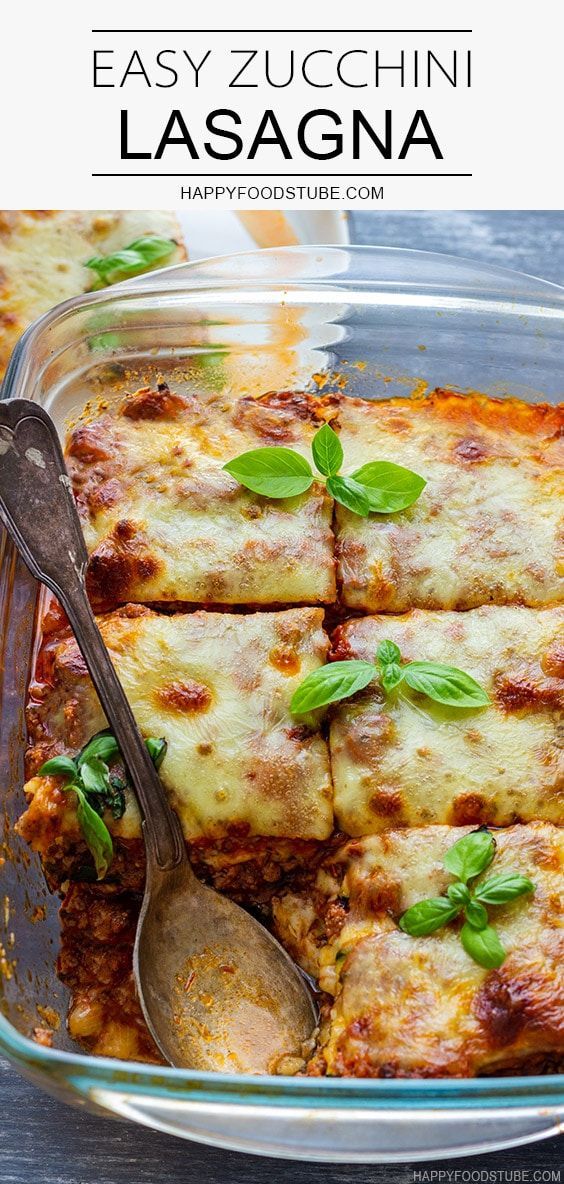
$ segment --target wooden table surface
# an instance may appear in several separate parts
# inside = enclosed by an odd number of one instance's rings
[[[563,1141],[554,1139],[490,1155],[432,1163],[360,1166],[308,1164],[296,1161],[279,1161],[217,1150],[110,1119],[94,1117],[56,1102],[22,1080],[5,1061],[0,1060],[0,1184],[153,1184],[200,1181],[210,1184],[264,1184],[272,1179],[283,1184],[300,1178],[300,1184],[346,1184],[364,1180],[379,1184],[415,1184],[420,1173],[434,1169],[464,1172],[468,1184],[483,1180],[489,1184],[526,1181],[556,1184],[564,1177]],[[355,213],[351,218],[352,241],[419,248],[467,256],[528,272],[564,284],[564,212],[488,211],[393,212]]]
[[[402,247],[449,253],[524,272],[564,286],[564,211],[450,211],[353,212],[350,216],[351,240],[357,243]]]

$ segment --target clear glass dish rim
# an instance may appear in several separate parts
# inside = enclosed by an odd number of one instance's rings
[[[405,1105],[418,1108],[455,1109],[553,1107],[564,1103],[564,1074],[474,1078],[354,1079],[349,1078],[254,1076],[192,1071],[99,1057],[41,1046],[23,1035],[0,1012],[0,1051],[22,1069],[73,1086],[82,1093],[98,1085],[117,1093],[126,1089],[141,1097],[278,1106],[356,1107],[397,1109]],[[390,280],[380,281],[372,275],[347,277],[299,276],[287,281],[264,276],[231,278],[209,275],[206,269],[219,267],[228,260],[294,255],[348,254],[371,265],[379,258],[435,264],[439,270],[449,264],[473,271],[478,285],[473,297],[470,290],[453,295],[453,305],[461,310],[472,301],[501,314],[513,311],[523,314],[522,300],[534,300],[529,311],[564,319],[564,287],[523,273],[451,255],[392,247],[321,244],[247,252],[184,263],[158,270],[106,290],[75,297],[55,307],[31,325],[16,344],[0,392],[0,398],[7,399],[22,376],[25,380],[26,361],[38,337],[54,322],[90,306],[113,302],[178,294],[196,300],[205,292],[216,291],[233,299],[240,289],[246,300],[260,288],[272,301],[279,300],[284,292],[304,292],[318,287],[320,302],[332,290],[349,295],[358,287],[358,304],[372,296],[396,301],[401,294],[390,289]],[[480,281],[498,281],[505,290],[503,300],[498,290],[480,286]],[[428,289],[421,283],[421,308],[433,304]],[[442,300],[448,297],[448,289],[434,285]],[[415,282],[408,295],[413,297],[419,285]]]
[[[333,1108],[343,1106],[396,1109],[404,1105],[445,1109],[467,1107],[471,1109],[549,1107],[561,1106],[564,1101],[564,1074],[475,1078],[364,1079],[328,1077],[290,1077],[246,1075],[193,1071],[46,1048],[21,1035],[0,1013],[0,1050],[24,1071],[40,1071],[50,1078],[74,1085],[81,1091],[99,1086],[118,1093],[125,1090],[138,1096],[183,1101],[215,1102],[283,1106],[319,1105]]]
[[[315,245],[263,249],[185,262],[153,271],[107,289],[74,297],[56,306],[31,324],[16,343],[0,391],[0,398],[11,398],[11,390],[25,373],[25,363],[39,337],[55,322],[87,308],[115,302],[117,296],[125,305],[134,300],[176,296],[195,302],[205,293],[236,300],[237,291],[245,302],[256,296],[269,303],[280,302],[281,293],[301,293],[305,303],[315,303],[316,299],[342,301],[346,291],[348,302],[416,305],[422,309],[447,301],[452,311],[484,309],[501,317],[535,315],[564,321],[564,287],[525,273],[458,256],[409,248],[369,245]],[[248,263],[256,259],[310,258],[313,264],[319,251],[331,259],[348,254],[359,267],[353,276],[333,275],[328,277],[314,274],[292,277],[287,281],[263,274],[230,276],[221,274],[221,268],[227,261]],[[379,279],[374,275],[378,259],[392,263],[422,265],[439,272],[434,278],[410,282],[405,293],[397,290],[399,282],[406,287],[406,280]],[[468,286],[464,292],[451,288],[448,281],[457,271],[466,273]]]

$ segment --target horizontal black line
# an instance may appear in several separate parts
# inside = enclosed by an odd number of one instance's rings
[[[317,34],[321,36],[337,34],[367,34],[472,34],[472,29],[329,29],[324,31],[309,29],[205,29],[91,29],[92,34],[125,34],[160,33],[171,34],[184,33],[209,35],[219,33],[239,34],[296,33]]]
[[[378,179],[382,177],[400,177],[413,178],[434,177],[439,178],[472,177],[473,173],[451,173],[447,174],[435,173],[401,173],[356,174],[352,173],[340,174],[331,174],[330,178],[322,174],[290,174],[286,177],[281,178],[279,173],[275,174],[226,174],[218,175],[210,173],[197,174],[193,173],[182,174],[172,173],[91,173],[91,177],[115,178],[124,177],[138,178],[142,177],[163,178],[185,178],[189,179],[206,178],[220,182],[226,179],[245,179],[250,182],[256,179],[276,179],[282,184],[286,184],[294,178],[313,178],[329,185],[333,179],[343,178],[368,179]]]

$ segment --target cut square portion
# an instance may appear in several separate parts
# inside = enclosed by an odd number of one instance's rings
[[[227,841],[234,865],[237,848],[255,835],[297,839],[325,839],[333,830],[332,787],[327,743],[318,729],[298,725],[289,712],[290,699],[299,681],[325,661],[328,643],[322,628],[323,610],[310,608],[244,615],[199,612],[166,616],[132,605],[99,619],[101,630],[143,735],[166,738],[168,747],[159,773],[188,840]],[[34,774],[48,756],[63,752],[74,757],[90,737],[107,725],[73,636],[68,635],[43,657],[42,684],[33,686],[29,722],[32,747],[28,755],[29,774]],[[73,794],[62,793],[62,778],[31,776],[26,788],[30,806],[19,828],[49,862],[80,840]],[[129,790],[125,815],[117,822],[106,810],[105,821],[114,835],[127,841],[140,838],[139,815]],[[121,877],[119,859],[113,871]]]
[[[489,603],[543,606],[564,600],[564,572],[562,408],[437,391],[428,398],[371,402],[343,398],[339,418],[347,472],[352,472],[369,461],[386,459],[416,472],[428,481],[419,500],[403,512],[361,518],[338,505],[336,509],[338,572],[344,604],[357,610],[402,612],[414,607],[433,609],[466,609]]]
[[[379,642],[389,638],[399,646],[404,661],[432,661],[458,667],[475,678],[491,697],[491,705],[480,709],[448,708],[412,691],[405,684],[385,696],[377,680],[352,699],[335,706],[330,729],[336,819],[342,831],[356,836],[403,826],[421,826],[432,823],[509,825],[513,822],[541,819],[564,824],[564,757],[561,740],[564,699],[564,610],[486,606],[463,613],[414,611],[400,616],[376,616],[346,621],[333,635],[333,658],[374,660]]]
[[[495,832],[496,854],[492,865],[473,884],[499,873],[515,871],[533,880],[535,891],[501,906],[488,906],[489,917],[508,956],[498,969],[484,970],[465,951],[459,938],[459,918],[428,936],[414,937],[399,930],[398,919],[408,907],[426,898],[444,894],[452,878],[441,865],[446,851],[467,832],[464,828],[429,827],[348,841],[320,867],[307,891],[288,893],[275,903],[276,930],[287,948],[318,981],[334,1002],[326,1006],[318,1051],[308,1069],[311,1073],[365,1077],[463,1077],[483,1074],[556,1072],[564,1066],[564,931],[562,927],[562,877],[564,870],[564,830],[540,822]]]
[[[90,558],[88,577],[90,594],[98,606],[111,607],[120,602],[185,602],[222,605],[273,605],[332,602],[335,596],[331,497],[317,480],[303,495],[277,501],[254,494],[240,486],[222,466],[242,453],[263,446],[286,446],[311,458],[310,442],[324,419],[334,415],[334,399],[295,394],[276,394],[258,398],[229,398],[225,395],[187,396],[173,393],[163,381],[156,390],[141,389],[95,420],[77,425],[67,443],[67,462],[77,499]]]

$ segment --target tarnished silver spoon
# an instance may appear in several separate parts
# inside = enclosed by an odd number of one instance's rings
[[[316,1008],[304,979],[283,948],[261,924],[239,906],[198,881],[190,866],[179,822],[169,803],[98,629],[85,590],[87,554],[55,426],[45,410],[28,400],[0,401],[0,517],[32,574],[52,590],[65,610],[107,718],[124,758],[141,812],[147,864],[146,885],[135,941],[134,970],[139,999],[149,1028],[164,1057],[174,1066],[237,1072],[269,1072],[287,1056],[299,1056],[302,1043],[310,1038],[316,1022]]]

